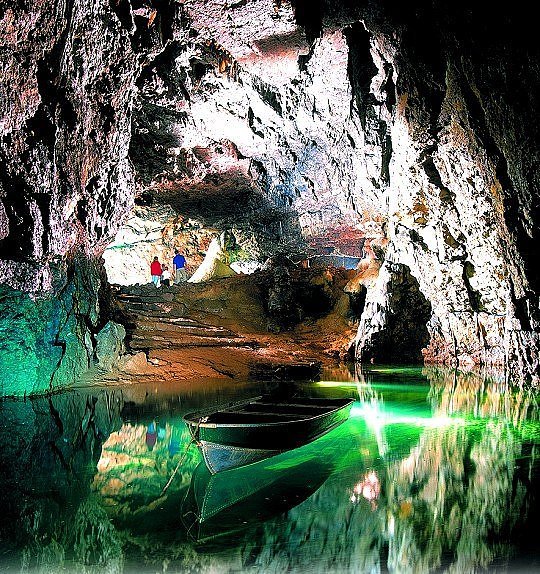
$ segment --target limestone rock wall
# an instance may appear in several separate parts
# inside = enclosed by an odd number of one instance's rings
[[[202,223],[225,231],[234,228],[254,237],[254,252],[265,259],[279,251],[303,255],[311,237],[326,239],[334,229],[343,235],[345,230],[356,232],[354,248],[365,230],[374,227],[379,231],[382,216],[379,177],[385,169],[378,125],[363,127],[359,115],[350,109],[353,103],[348,71],[349,52],[345,33],[341,30],[329,31],[315,41],[310,49],[299,26],[290,20],[291,6],[287,2],[274,14],[277,27],[284,26],[300,43],[291,48],[281,36],[274,38],[275,43],[284,42],[279,57],[271,51],[251,49],[246,56],[245,40],[235,37],[222,36],[221,21],[213,19],[211,23],[197,11],[203,10],[195,3],[188,6],[185,11],[198,40],[192,44],[175,43],[140,77],[131,148],[131,155],[139,175],[138,192]],[[229,10],[235,17],[254,8],[248,3]],[[282,68],[293,56],[298,59],[293,67]],[[362,41],[369,47],[368,33],[362,29]],[[251,25],[244,24],[246,33],[254,34]]]
[[[392,267],[405,266],[432,310],[425,323],[430,338],[410,342],[417,347],[405,357],[422,356],[427,362],[505,364],[510,374],[538,380],[538,351],[536,273],[529,256],[537,241],[535,208],[531,193],[536,184],[536,150],[524,154],[520,141],[538,141],[532,94],[526,102],[521,94],[538,79],[534,66],[527,74],[515,75],[524,57],[538,62],[538,48],[520,32],[527,23],[519,17],[490,16],[486,25],[481,4],[473,10],[417,2],[415,11],[371,5],[354,8],[338,2],[321,2],[317,11],[300,2],[278,4],[271,16],[268,4],[262,1],[211,9],[191,3],[185,13],[202,44],[187,55],[185,49],[166,65],[163,61],[145,77],[143,106],[156,101],[155,86],[159,87],[161,106],[170,114],[179,107],[182,111],[164,132],[169,135],[168,155],[176,159],[150,179],[151,189],[178,206],[190,178],[205,186],[234,181],[235,197],[248,207],[243,226],[259,237],[258,244],[277,243],[282,250],[304,252],[311,237],[323,241],[331,230],[343,234],[345,226],[389,240],[378,284],[368,292],[366,309],[357,338],[358,359],[373,358],[370,350],[381,338],[389,341],[386,353],[375,354],[384,361],[400,354],[389,349],[396,338],[386,320],[412,308],[408,301],[393,309],[387,293],[394,292]],[[238,151],[235,162],[227,165],[199,152],[226,140]],[[265,207],[262,211],[238,189],[262,190]],[[490,29],[505,26],[507,40],[493,39]],[[270,225],[259,229],[254,221],[269,210]],[[181,98],[170,97],[173,83],[184,85]],[[190,172],[182,167],[184,150],[189,149]],[[223,17],[235,22],[236,27],[224,30]],[[269,33],[268,18],[274,19],[273,32]],[[242,158],[251,158],[248,169]]]
[[[389,270],[397,263],[406,265],[433,309],[428,325],[430,342],[423,352],[426,360],[435,362],[505,364],[510,374],[524,373],[528,378],[538,381],[537,273],[529,261],[531,250],[537,247],[538,235],[532,191],[537,186],[537,147],[539,125],[532,106],[537,95],[523,96],[538,79],[535,66],[522,73],[523,60],[538,61],[538,49],[527,34],[528,26],[524,15],[501,15],[478,7],[460,12],[462,6],[423,5],[408,15],[397,10],[388,16],[398,24],[390,35],[381,25],[380,14],[366,20],[366,25],[373,33],[371,38],[373,59],[379,70],[391,69],[395,98],[389,120],[392,151],[389,167],[387,229],[389,244],[383,269]],[[366,307],[359,334],[359,356],[366,350],[362,341],[369,341],[376,330],[388,330],[386,323],[374,328],[379,313],[390,310],[388,292],[393,290],[388,272],[381,272],[378,285],[368,292]],[[505,29],[505,39],[491,35],[495,28]],[[381,101],[376,83],[371,83],[371,93]]]
[[[49,262],[56,257],[63,257],[83,245],[91,255],[100,253],[118,224],[120,217],[132,207],[133,197],[129,192],[132,175],[127,156],[130,133],[130,107],[137,67],[137,59],[128,34],[106,2],[34,2],[30,8],[19,3],[6,9],[2,20],[3,80],[1,87],[1,157],[3,165],[0,194],[7,231],[1,242],[0,251],[3,261],[3,280],[15,288],[22,286],[26,291],[50,288]],[[22,283],[21,270],[32,269],[34,278],[30,285]]]
[[[128,156],[131,133],[132,98],[136,79],[146,59],[159,52],[171,31],[176,12],[167,2],[149,27],[149,18],[137,15],[127,2],[110,3],[105,1],[62,0],[27,3],[2,2],[0,9],[1,82],[0,87],[0,276],[2,286],[0,330],[3,334],[0,377],[4,395],[43,391],[70,383],[94,363],[94,336],[103,325],[99,307],[101,274],[99,258],[124,217],[133,206],[133,172]]]
[[[538,381],[538,297],[540,286],[535,257],[538,246],[538,101],[539,49],[527,13],[494,11],[489,5],[418,1],[404,5],[369,3],[250,0],[246,2],[59,0],[1,4],[0,162],[0,280],[12,290],[33,294],[30,301],[56,299],[79,252],[99,277],[97,262],[136,203],[191,219],[207,231],[232,231],[260,259],[281,251],[304,258],[312,245],[326,247],[332,238],[347,237],[352,251],[367,237],[381,238],[381,274],[368,292],[357,345],[358,359],[367,358],[375,340],[393,340],[388,318],[401,312],[392,298],[395,266],[406,268],[432,312],[425,324],[430,338],[422,353],[427,361],[458,363],[503,363],[512,375]],[[93,336],[106,323],[94,324],[75,306],[77,353],[88,356],[73,373],[92,363]],[[87,305],[97,309],[97,296],[88,288]],[[49,313],[42,321],[54,324]]]

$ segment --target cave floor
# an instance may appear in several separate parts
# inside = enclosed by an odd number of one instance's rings
[[[304,316],[298,324],[286,330],[279,330],[265,308],[260,286],[261,277],[243,276],[230,277],[202,283],[192,283],[156,288],[152,285],[114,288],[119,317],[126,326],[128,354],[121,359],[117,368],[110,372],[100,372],[96,377],[97,381],[106,383],[147,382],[161,382],[204,379],[247,380],[255,378],[312,378],[323,367],[330,367],[344,360],[355,336],[357,325],[351,318],[349,296],[342,290],[350,277],[346,271],[327,272],[325,276],[322,271],[311,276],[325,282],[324,287],[331,295],[331,303],[325,311]]]

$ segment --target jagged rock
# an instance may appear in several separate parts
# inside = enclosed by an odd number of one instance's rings
[[[110,320],[96,335],[96,348],[95,352],[97,361],[97,365],[101,370],[110,371],[118,360],[125,350],[124,343],[126,332],[124,326]]]
[[[251,274],[253,273],[262,267],[262,264],[257,261],[235,261],[230,264],[230,268],[237,274]]]
[[[9,232],[9,224],[7,216],[4,206],[0,199],[0,240],[1,240],[8,236]]]
[[[272,280],[272,284],[268,292],[267,305],[269,320],[268,329],[273,332],[278,332],[283,329],[289,329],[298,323],[301,317],[301,308],[299,302],[296,298],[288,268],[284,266],[277,266],[273,269]]]
[[[117,367],[119,371],[125,373],[133,375],[139,375],[150,372],[152,368],[148,361],[145,353],[141,351],[133,355],[129,355],[124,357],[118,362]]]
[[[57,297],[48,296],[32,298],[27,294],[12,289],[4,285],[0,286],[0,378],[2,395],[22,395],[54,391],[72,383],[93,364],[94,351],[91,338],[92,330],[99,331],[99,272],[82,257],[72,262],[68,270],[62,267],[54,270],[53,283],[57,292]]]
[[[0,282],[48,303],[37,303],[52,354],[35,353],[35,388],[49,388],[51,377],[64,382],[82,371],[93,355],[92,336],[109,318],[94,320],[99,298],[99,260],[136,202],[192,220],[204,230],[182,237],[194,260],[206,237],[234,229],[253,261],[286,251],[298,262],[348,230],[355,229],[354,248],[376,228],[387,238],[386,262],[406,266],[432,310],[424,325],[429,335],[425,355],[430,360],[504,364],[516,379],[539,381],[540,283],[537,264],[539,211],[537,202],[539,146],[538,104],[539,48],[528,11],[493,11],[490,6],[416,2],[410,5],[321,1],[314,10],[305,2],[244,1],[235,3],[165,0],[155,12],[124,2],[75,0],[66,7],[62,2],[11,3],[2,14],[3,75],[0,96]],[[87,260],[94,279],[76,285],[71,276],[75,253]],[[384,324],[392,315],[367,304],[363,324],[381,322],[381,332],[402,332]],[[163,255],[177,244],[164,230],[149,233]],[[16,317],[19,325],[7,330],[12,341],[4,347],[17,358],[17,331],[26,331],[26,318]],[[388,287],[384,271],[366,296],[369,303]],[[69,303],[72,288],[87,305],[84,313]],[[145,246],[131,263],[141,281]]]
[[[420,291],[418,284],[408,268],[402,265],[385,263],[379,273],[377,287],[368,291],[356,341],[357,348],[361,359],[365,361],[389,363],[412,363],[419,362],[422,350],[429,340],[426,324],[431,314],[431,306]]]

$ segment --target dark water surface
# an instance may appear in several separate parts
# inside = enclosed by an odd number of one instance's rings
[[[540,572],[538,485],[540,426],[536,394],[507,391],[504,382],[446,369],[376,367],[353,378],[345,371],[327,372],[321,382],[290,384],[297,395],[355,398],[350,420],[318,440],[295,450],[240,469],[209,475],[196,447],[190,445],[183,413],[259,394],[269,385],[212,383],[161,388],[141,386],[71,391],[48,398],[0,401],[0,572],[139,572],[272,573],[291,572],[418,573],[437,572]]]

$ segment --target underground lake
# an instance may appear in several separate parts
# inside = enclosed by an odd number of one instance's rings
[[[182,418],[185,413],[274,391],[275,384],[240,383],[224,385],[214,381],[193,386],[182,382],[167,388],[145,385],[82,389],[31,399],[6,399],[0,402],[1,430],[1,465],[0,570],[7,572],[393,572],[532,572],[540,566],[537,540],[540,423],[536,406],[538,395],[530,391],[508,391],[503,379],[447,368],[379,365],[350,374],[346,369],[324,371],[320,381],[287,383],[293,397],[354,398],[349,420],[314,441],[289,451],[243,467],[210,474]]]

